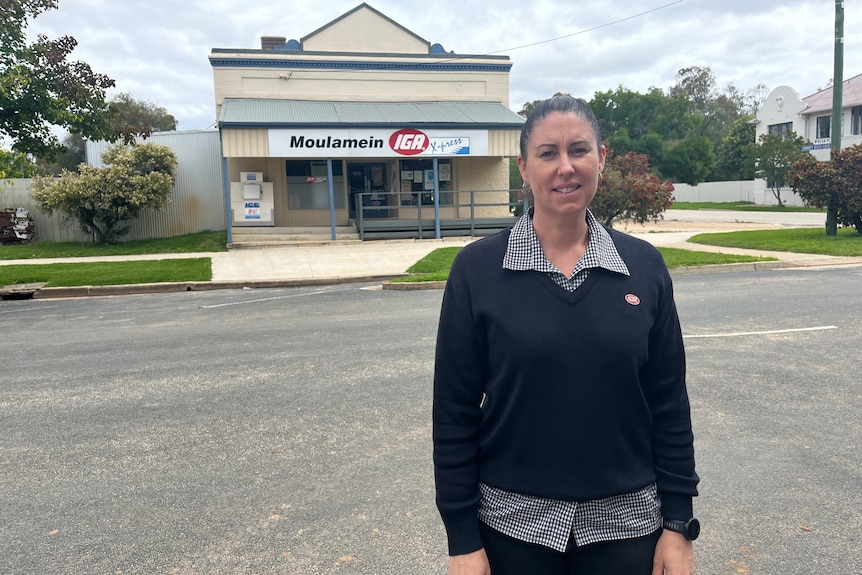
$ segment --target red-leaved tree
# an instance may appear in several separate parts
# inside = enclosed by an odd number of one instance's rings
[[[808,205],[823,208],[833,205],[837,212],[837,222],[844,226],[854,226],[858,233],[862,235],[862,145],[855,145],[834,153],[831,161],[820,162],[810,155],[793,164],[788,173],[787,183]]]
[[[600,222],[611,227],[615,220],[630,220],[642,224],[649,220],[661,219],[663,212],[672,205],[674,186],[670,181],[663,181],[650,171],[648,156],[634,152],[629,152],[621,156],[616,156],[609,147],[604,172],[595,197],[590,206],[592,212]]]

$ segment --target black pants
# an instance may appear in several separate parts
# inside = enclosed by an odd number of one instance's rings
[[[492,575],[651,575],[655,548],[661,529],[650,535],[637,538],[595,543],[578,548],[571,540],[567,552],[561,553],[548,547],[524,542],[501,533],[480,522],[481,533],[490,565]]]

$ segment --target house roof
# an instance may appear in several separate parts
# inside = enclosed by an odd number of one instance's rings
[[[833,102],[833,87],[828,87],[802,99],[807,104],[807,108],[801,114],[809,114],[822,111],[828,111],[832,110]],[[842,85],[842,109],[851,106],[862,105],[862,74],[861,74],[844,81]]]
[[[372,7],[366,3],[362,3],[351,10],[315,30],[302,38],[300,42],[304,42],[357,12],[364,9],[373,13],[382,19],[388,22],[404,32],[430,47],[430,43],[426,40]]]
[[[220,127],[319,127],[324,128],[349,126],[358,127],[401,127],[503,129],[522,129],[524,119],[498,102],[356,102],[310,101],[270,99],[225,99],[222,104],[219,121]]]

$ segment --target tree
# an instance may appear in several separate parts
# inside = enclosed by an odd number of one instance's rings
[[[707,112],[710,104],[716,97],[716,82],[715,75],[709,67],[691,66],[679,70],[676,77],[677,83],[669,91],[669,95],[673,97],[683,96],[692,103],[692,109],[703,114]]]
[[[611,147],[621,154],[631,151],[647,155],[653,168],[661,177],[685,182],[694,185],[706,179],[712,171],[714,162],[713,146],[709,141],[698,135],[697,129],[702,120],[691,112],[692,104],[684,94],[669,95],[657,88],[652,88],[645,94],[639,94],[621,87],[614,91],[597,93],[591,103]]]
[[[858,234],[862,234],[862,145],[855,145],[834,153],[831,161],[820,162],[807,152],[804,157],[792,165],[787,176],[787,183],[808,205],[823,208],[833,205],[837,206],[837,222],[843,226],[854,226]]]
[[[787,184],[787,175],[790,168],[794,163],[810,155],[801,149],[806,141],[791,131],[784,136],[765,134],[760,135],[759,144],[753,144],[749,149],[754,162],[755,170],[755,177],[767,180],[767,184],[777,201],[779,206],[783,206],[784,202],[781,196],[781,191]]]
[[[685,98],[668,96],[659,88],[652,88],[644,95],[620,86],[615,91],[597,92],[589,103],[599,122],[605,137],[610,138],[625,128],[630,139],[635,142],[649,133],[656,134],[666,141],[674,141],[681,140],[688,136],[697,124],[697,119],[690,111],[690,104]]]
[[[11,178],[30,178],[34,176],[43,174],[43,170],[39,166],[34,163],[23,153],[5,150],[0,147],[0,179]]]
[[[127,233],[129,228],[121,223],[138,217],[141,210],[148,209],[160,210],[167,204],[175,178],[177,163],[175,154],[167,147],[149,143],[132,146],[112,146],[101,157],[108,167],[103,168],[81,165],[79,173],[64,172],[59,179],[35,178],[32,195],[46,213],[50,214],[56,211],[78,222],[85,233],[92,234],[97,243],[114,243]]]
[[[135,99],[128,93],[120,93],[109,101],[109,121],[113,133],[120,134],[125,144],[134,143],[138,137],[146,139],[154,132],[176,130],[176,119],[163,108],[149,102]],[[64,150],[51,161],[40,159],[36,162],[47,172],[59,175],[64,170],[76,173],[80,164],[86,161],[85,140],[81,134],[66,134],[62,142]]]
[[[65,170],[71,172],[77,172],[80,164],[86,162],[86,143],[83,137],[79,134],[68,134],[63,138],[62,143],[64,150],[58,154],[50,161],[43,158],[37,158],[36,162],[46,174],[51,174],[58,176]]]
[[[604,173],[595,197],[590,205],[590,209],[599,221],[608,226],[612,226],[614,221],[620,219],[630,219],[637,223],[643,224],[648,220],[658,219],[673,202],[673,184],[668,181],[662,182],[656,175],[651,173],[647,156],[632,151],[618,157],[609,148],[607,156]]]
[[[661,173],[674,181],[694,186],[706,180],[707,176],[712,172],[715,160],[715,156],[713,152],[713,146],[709,139],[703,136],[686,139],[666,151],[660,167]]]
[[[105,90],[114,86],[114,81],[105,75],[94,73],[85,62],[66,60],[77,45],[77,40],[67,35],[52,41],[42,34],[31,44],[27,44],[24,31],[29,21],[43,12],[57,8],[57,0],[2,0],[3,17],[0,21],[0,135],[12,138],[12,150],[50,159],[62,152],[63,147],[51,130],[51,126],[58,126],[87,137],[111,141],[117,138],[108,121],[109,106],[105,99]]]
[[[115,131],[123,136],[125,143],[130,144],[139,136],[145,139],[154,132],[163,131],[172,131],[176,129],[177,125],[176,119],[163,108],[150,102],[136,99],[127,93],[121,93],[110,99],[110,121]]]
[[[738,119],[733,125],[729,133],[722,140],[716,152],[716,158],[715,167],[711,179],[715,181],[754,180],[754,167],[750,152],[751,146],[756,142],[756,126],[751,122],[752,116],[747,115]]]
[[[667,91],[669,96],[684,98],[690,103],[691,111],[698,119],[698,124],[693,133],[687,137],[703,136],[708,138],[717,152],[716,163],[713,167],[714,172],[706,179],[713,180],[728,179],[727,171],[740,173],[741,159],[735,154],[720,156],[720,151],[724,141],[734,129],[738,129],[736,123],[745,116],[755,114],[768,92],[766,85],[760,84],[747,91],[742,91],[731,82],[723,89],[718,88],[714,73],[709,67],[691,66],[678,71],[677,83]],[[750,140],[754,141],[753,133]],[[721,160],[724,164],[719,166]],[[730,160],[732,165],[728,166]]]
[[[539,103],[544,100],[533,100],[535,101],[525,102],[522,107],[518,114],[525,118],[529,116]],[[571,94],[562,92],[557,92],[551,97],[562,96],[571,96]]]

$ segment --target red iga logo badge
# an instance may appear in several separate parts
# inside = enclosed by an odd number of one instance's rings
[[[420,131],[415,129],[403,129],[393,133],[389,139],[389,144],[392,150],[397,154],[409,156],[420,154],[429,147],[430,141],[427,135]]]
[[[626,302],[630,304],[631,305],[636,306],[640,304],[641,302],[640,298],[636,295],[632,294],[627,294],[625,297]]]

